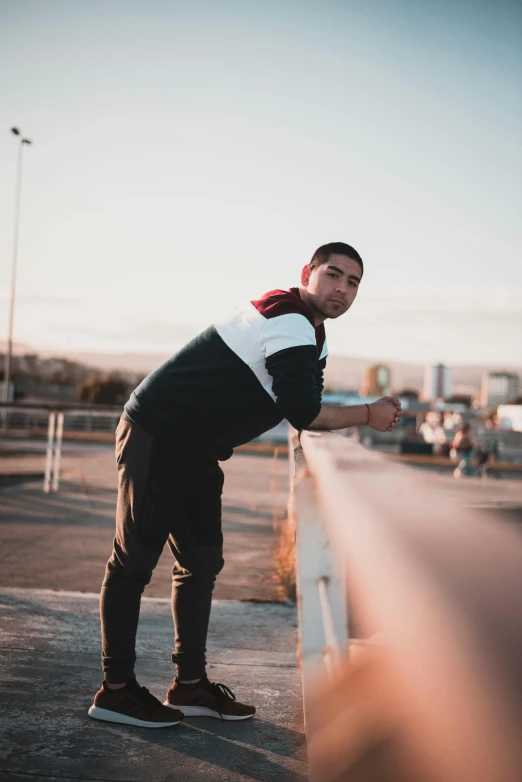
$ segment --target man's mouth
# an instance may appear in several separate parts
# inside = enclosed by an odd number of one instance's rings
[[[330,299],[331,302],[337,304],[342,305],[340,306],[345,306],[345,304],[343,301],[336,299]]]

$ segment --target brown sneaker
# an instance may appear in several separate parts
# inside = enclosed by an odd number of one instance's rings
[[[135,681],[126,684],[124,688],[115,691],[108,688],[104,681],[100,690],[96,693],[93,704],[88,711],[89,716],[99,720],[143,727],[152,728],[171,727],[179,724],[183,719],[183,713],[177,710],[168,709],[144,687],[143,688]]]
[[[222,684],[211,683],[205,676],[195,690],[186,691],[181,689],[177,679],[168,692],[164,705],[173,709],[180,708],[185,717],[196,716],[216,717],[225,720],[244,720],[252,717],[255,713],[255,707],[239,703],[229,688]]]

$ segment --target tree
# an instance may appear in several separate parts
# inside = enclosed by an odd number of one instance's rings
[[[77,393],[79,400],[87,403],[115,405],[123,403],[127,397],[128,387],[126,381],[116,374],[109,374],[104,376],[96,376],[89,378],[79,385]]]

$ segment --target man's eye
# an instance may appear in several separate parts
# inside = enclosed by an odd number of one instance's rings
[[[337,278],[338,276],[337,274],[333,273],[329,273],[329,276],[333,278]]]

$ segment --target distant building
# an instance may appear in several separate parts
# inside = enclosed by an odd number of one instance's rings
[[[479,398],[480,392],[475,385],[464,384],[453,384],[452,395],[461,395],[470,396],[474,400]]]
[[[365,375],[360,391],[361,397],[366,397],[371,396],[380,397],[391,394],[391,370],[387,365],[378,364],[367,369]]]
[[[522,405],[500,405],[497,411],[498,421],[500,429],[510,429],[518,432],[522,432]]]
[[[519,393],[520,382],[517,374],[506,372],[490,372],[483,375],[481,394],[481,403],[482,407],[491,408],[495,408],[499,405],[511,402]]]
[[[450,368],[442,364],[434,365],[425,368],[423,389],[422,396],[424,400],[444,399],[450,396],[452,392],[452,374]]]
[[[14,399],[14,385],[13,381],[9,381],[9,388],[7,397],[7,401],[11,403]],[[4,401],[4,381],[0,381],[0,401]]]

